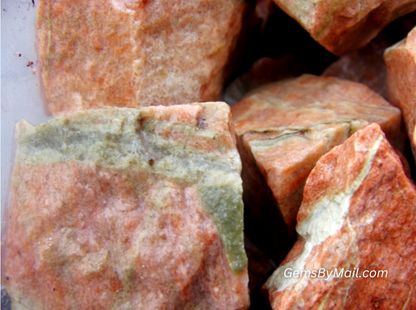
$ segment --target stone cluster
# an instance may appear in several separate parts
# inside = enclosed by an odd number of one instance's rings
[[[414,243],[416,236],[416,187],[404,174],[401,162],[378,125],[372,124],[358,131],[340,146],[336,147],[320,159],[311,173],[305,186],[303,202],[297,217],[298,240],[284,261],[265,284],[273,309],[414,309],[416,305],[416,297],[414,290],[416,283],[416,274],[414,268],[416,261],[416,250]]]
[[[46,105],[54,118],[34,126],[23,120],[16,124],[17,149],[11,181],[11,198],[6,212],[7,250],[2,281],[8,292],[3,303],[18,309],[155,309],[248,310],[323,309],[416,309],[416,165],[416,0],[192,0],[106,0],[102,1],[38,0],[36,30],[40,84]]]
[[[354,132],[370,123],[379,123],[389,138],[398,148],[402,148],[401,115],[400,111],[364,85],[331,77],[318,77],[310,75],[304,75],[296,79],[273,83],[249,94],[238,103],[232,106],[232,113],[238,139],[238,143],[243,162],[244,197],[247,209],[247,222],[246,229],[255,231],[262,229],[263,233],[259,235],[259,242],[268,241],[261,245],[274,259],[281,261],[292,244],[288,241],[295,238],[296,217],[303,198],[303,188],[310,172],[321,157],[335,146],[341,144]],[[272,195],[267,203],[265,196],[260,188],[267,188]]]

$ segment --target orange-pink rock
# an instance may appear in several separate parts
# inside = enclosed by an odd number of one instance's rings
[[[196,0],[191,2],[180,0],[135,1],[131,0],[82,1],[62,0],[48,1],[42,0],[38,3],[37,32],[42,79],[48,106],[53,115],[60,115],[76,110],[109,107],[136,107],[155,105],[169,105],[200,101],[218,100],[226,74],[225,68],[235,45],[242,26],[242,20],[248,5],[246,1],[232,0]]]
[[[416,309],[416,246],[416,187],[404,174],[400,160],[377,124],[372,124],[354,134],[343,145],[336,147],[321,158],[311,173],[306,184],[302,206],[299,212],[297,229],[299,238],[291,252],[266,284],[272,308],[276,310],[295,309]]]
[[[80,111],[66,117],[57,118],[35,127],[23,122],[18,125],[19,143],[13,177],[6,265],[6,285],[16,307],[21,306],[32,309],[247,309],[249,305],[248,288],[247,259],[244,251],[242,189],[240,174],[241,165],[231,128],[229,107],[222,102],[163,107],[151,107],[139,109],[118,108]]]
[[[387,95],[391,103],[397,106],[402,110],[406,128],[409,139],[410,140],[413,154],[416,161],[416,99],[415,95],[416,91],[416,28],[414,28],[408,35],[406,39],[387,49],[384,56],[387,68]]]
[[[311,35],[314,39],[331,52],[337,55],[343,55],[360,48],[364,46],[376,36],[379,31],[392,21],[397,18],[416,9],[416,1],[412,0],[377,0],[355,1],[343,0],[339,1],[331,0],[318,0],[314,1],[306,0],[274,0],[276,4],[284,10],[289,15],[298,21]]]
[[[401,131],[401,114],[399,109],[392,106],[381,97],[364,85],[331,77],[318,77],[310,75],[304,75],[296,79],[270,84],[252,92],[231,108],[238,138],[238,145],[243,164],[243,174],[244,198],[247,208],[246,227],[249,234],[259,233],[262,237],[252,239],[256,242],[260,239],[273,244],[259,244],[260,248],[276,260],[281,261],[290,249],[295,235],[296,216],[301,203],[305,181],[319,158],[335,146],[341,144],[354,132],[370,123],[379,123],[389,138],[397,148],[401,149],[404,137]]]

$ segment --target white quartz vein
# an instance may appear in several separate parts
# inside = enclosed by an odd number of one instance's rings
[[[308,217],[297,226],[297,231],[305,240],[305,244],[302,252],[298,258],[286,264],[279,267],[268,281],[266,286],[272,287],[278,291],[282,291],[296,287],[302,290],[306,287],[308,280],[307,278],[284,277],[284,273],[287,268],[292,268],[292,270],[304,270],[305,265],[314,247],[318,245],[337,232],[342,226],[348,213],[349,206],[351,197],[352,197],[370,171],[373,160],[377,152],[383,137],[381,134],[374,144],[371,149],[356,149],[357,152],[368,152],[364,165],[362,169],[349,188],[344,192],[339,193],[331,197],[326,196],[316,203]]]

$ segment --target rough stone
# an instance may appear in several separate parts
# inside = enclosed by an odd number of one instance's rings
[[[236,147],[228,106],[224,103],[204,103],[164,107],[147,107],[139,109],[119,108],[80,111],[66,117],[57,118],[35,127],[22,120],[18,125],[18,147],[13,177],[6,265],[7,288],[15,304],[35,309],[247,309],[249,305],[248,289],[247,258],[244,250],[241,163]]]
[[[314,39],[331,52],[337,55],[343,55],[355,50],[363,47],[370,41],[388,24],[395,19],[416,9],[416,1],[412,0],[376,0],[357,1],[343,0],[339,1],[331,0],[303,1],[305,0],[274,0],[277,5],[289,15],[299,22],[311,35]]]
[[[372,124],[357,132],[342,145],[335,148],[321,158],[311,173],[305,187],[303,203],[298,215],[298,229],[299,239],[290,253],[266,284],[273,309],[412,309],[416,309],[416,246],[416,187],[403,173],[400,161],[377,124]],[[288,273],[299,271],[299,278]],[[311,271],[311,276],[307,277],[307,271]],[[312,275],[316,270],[316,278]],[[338,275],[343,270],[343,276]],[[322,267],[323,272],[318,276]]]
[[[335,146],[343,143],[348,137],[359,129],[373,122],[380,124],[383,130],[399,150],[402,148],[404,136],[401,131],[401,114],[399,109],[392,106],[380,96],[364,85],[331,77],[318,77],[310,75],[304,75],[296,79],[270,84],[251,93],[231,108],[238,138],[237,143],[243,163],[243,173],[244,200],[247,207],[246,220],[246,230],[255,242],[265,242],[258,246],[279,263],[283,259],[293,244],[295,237],[296,216],[302,200],[303,188],[307,178],[319,158]],[[252,234],[259,234],[257,238]]]
[[[399,107],[402,111],[407,132],[411,145],[413,154],[416,161],[416,136],[414,133],[416,129],[416,124],[415,120],[416,116],[416,100],[415,96],[416,88],[416,28],[414,28],[408,35],[406,39],[387,49],[384,56],[387,68],[387,95],[390,102]]]
[[[37,32],[42,81],[47,103],[53,115],[61,115],[75,110],[110,107],[129,107],[134,108],[153,105],[170,105],[201,101],[217,100],[221,93],[225,76],[225,67],[236,44],[247,5],[246,1],[232,0],[197,0],[192,2],[177,0],[134,1],[129,0],[83,1],[57,0],[53,1],[41,0],[38,4]]]

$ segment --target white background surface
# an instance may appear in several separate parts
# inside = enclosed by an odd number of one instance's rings
[[[14,136],[14,129],[17,122],[23,118],[35,125],[43,122],[50,118],[44,104],[39,87],[39,77],[38,64],[36,60],[35,38],[36,16],[36,0],[34,5],[31,0],[1,0],[1,7],[1,209],[2,235],[1,239],[2,259],[2,285],[3,283],[3,271],[5,252],[5,240],[7,229],[7,201],[9,197],[11,168],[12,170],[15,147]],[[29,65],[31,61],[34,65]]]

